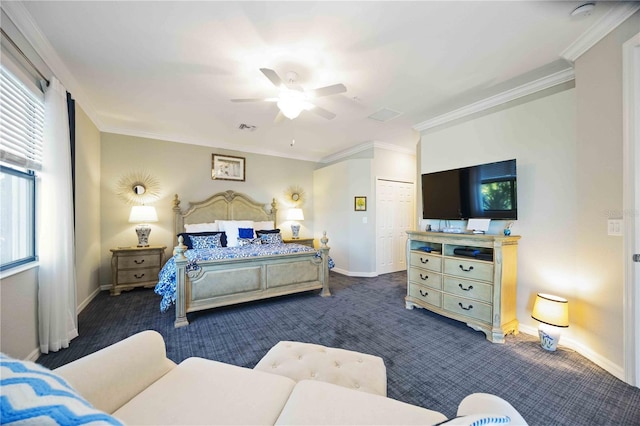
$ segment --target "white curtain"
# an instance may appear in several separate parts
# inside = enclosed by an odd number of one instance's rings
[[[66,90],[58,80],[52,77],[49,86],[45,92],[45,108],[43,162],[43,167],[38,188],[38,221],[37,225],[39,268],[39,292],[38,299],[40,352],[46,353],[68,347],[71,340],[77,336],[76,288],[73,212],[70,141],[66,94]]]

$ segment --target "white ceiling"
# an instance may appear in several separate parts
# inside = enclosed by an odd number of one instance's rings
[[[420,133],[412,127],[466,104],[572,66],[561,54],[620,5],[614,2],[598,3],[591,15],[572,19],[570,12],[583,2],[568,1],[376,2],[151,2],[22,1],[24,15],[45,43],[40,43],[41,56],[59,58],[59,63],[49,65],[81,104],[101,131],[157,138],[188,143],[318,161],[330,155],[371,141],[413,151]],[[274,69],[283,79],[290,69],[299,74],[298,83],[307,89],[343,82],[348,92],[316,100],[318,105],[338,115],[329,121],[311,112],[303,112],[299,118],[274,125],[277,108],[274,103],[232,103],[229,99],[274,97],[278,91],[258,69],[262,67]],[[377,122],[366,117],[382,108],[388,108],[404,114],[388,122]],[[251,132],[237,129],[241,122],[258,128]]]

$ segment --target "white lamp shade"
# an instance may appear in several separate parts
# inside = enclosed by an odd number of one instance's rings
[[[287,216],[287,220],[292,221],[300,221],[304,220],[304,217],[302,209],[298,208],[291,208],[293,209],[289,209]]]
[[[131,210],[129,218],[129,222],[134,223],[142,223],[157,222],[158,220],[157,213],[154,206],[133,206]]]
[[[279,95],[279,99],[277,102],[277,106],[286,117],[290,119],[294,119],[298,117],[301,111],[313,107],[313,105],[306,101],[306,98],[304,92],[288,89],[283,89]]]
[[[531,317],[536,320],[546,324],[558,327],[569,327],[568,308],[568,301],[564,298],[548,294],[538,293],[535,300]]]

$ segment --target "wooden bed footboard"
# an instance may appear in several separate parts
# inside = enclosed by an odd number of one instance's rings
[[[189,265],[184,253],[186,249],[180,238],[178,246],[174,248],[176,269],[176,318],[174,324],[176,328],[188,325],[187,313],[223,306],[312,290],[322,289],[321,296],[330,296],[329,281],[329,254],[328,239],[325,232],[320,240],[319,257],[317,251],[266,256],[205,261],[200,261],[195,265]]]

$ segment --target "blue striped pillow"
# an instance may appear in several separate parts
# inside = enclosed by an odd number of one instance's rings
[[[0,353],[0,424],[40,425],[44,424],[77,425],[91,424],[96,425],[122,425],[122,423],[108,414],[94,408],[69,385],[64,379],[53,372],[33,362],[16,360]]]

